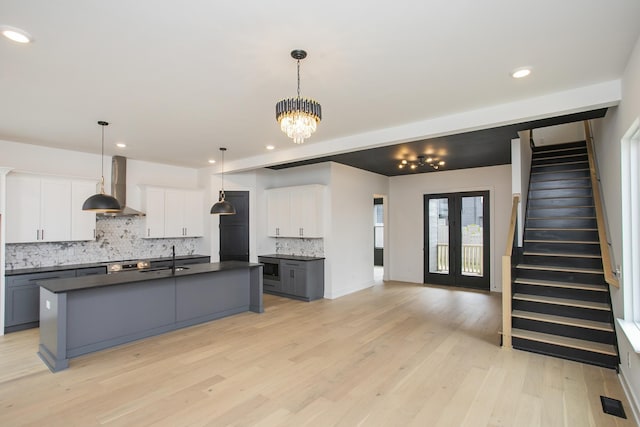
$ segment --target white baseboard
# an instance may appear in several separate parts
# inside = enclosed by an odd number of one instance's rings
[[[623,389],[631,407],[632,416],[635,418],[636,424],[640,425],[640,404],[638,400],[624,375],[624,371],[620,368],[618,376]]]
[[[332,299],[336,299],[371,287],[375,284],[373,281],[360,285],[358,288],[344,289],[340,289],[334,292],[329,293],[325,293],[325,298]]]

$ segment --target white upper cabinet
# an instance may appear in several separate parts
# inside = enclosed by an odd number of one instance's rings
[[[95,193],[95,182],[89,181],[50,177],[27,174],[9,174],[7,178],[6,243],[49,242],[83,240],[93,240],[95,236],[95,214],[82,212],[82,204],[86,198]]]
[[[82,206],[85,200],[95,194],[97,190],[95,181],[79,181],[73,180],[71,184],[71,240],[78,241],[83,241],[94,240],[96,236],[96,216],[95,212],[83,211]]]
[[[267,190],[267,212],[268,236],[275,237],[316,238],[323,238],[323,210],[325,189],[324,185],[304,185],[306,186],[286,187]]]
[[[279,188],[267,190],[267,219],[268,235],[274,237],[287,237],[291,234],[290,227],[290,197],[288,188]]]
[[[157,187],[145,187],[143,193],[146,228],[143,237],[152,238],[202,237],[204,232],[204,196],[202,190],[193,190],[173,189]]]

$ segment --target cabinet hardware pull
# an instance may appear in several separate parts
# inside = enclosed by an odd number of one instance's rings
[[[148,228],[148,231],[147,236],[150,237],[150,228]]]
[[[41,232],[41,240],[44,240],[44,229],[42,229]]]
[[[37,229],[37,239],[35,240],[40,240],[40,231],[41,230]]]

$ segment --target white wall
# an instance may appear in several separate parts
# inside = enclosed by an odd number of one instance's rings
[[[611,108],[605,117],[600,123],[594,123],[594,129],[595,145],[598,167],[601,179],[602,191],[606,212],[613,259],[616,266],[622,263],[622,215],[621,182],[621,139],[634,121],[640,117],[640,38],[630,57],[622,79],[622,100],[617,108]],[[630,400],[635,401],[636,411],[640,408],[640,355],[635,353],[624,332],[618,328],[617,332],[620,355],[622,360],[621,367],[621,374],[623,378],[623,384],[627,384]],[[611,287],[611,295],[614,312],[617,318],[623,317],[624,301],[624,277],[621,277],[621,289]]]
[[[330,227],[325,239],[325,254],[331,262],[328,277],[329,286],[325,286],[325,298],[335,298],[373,286],[374,246],[373,195],[388,195],[388,177],[336,163],[331,163],[330,212]],[[385,252],[393,250],[385,247]],[[386,233],[389,227],[385,227]]]
[[[518,208],[518,215],[517,220],[518,224],[517,243],[519,247],[523,246],[524,225],[526,212],[531,165],[532,151],[529,142],[530,135],[529,131],[520,132],[520,138],[511,141],[512,153],[512,194],[520,194],[520,202]]]
[[[390,279],[423,284],[423,249],[424,228],[423,195],[442,193],[486,190],[490,190],[490,232],[491,258],[490,273],[492,291],[501,291],[501,255],[504,253],[511,208],[511,165],[505,165],[481,168],[427,173],[423,174],[392,177],[389,184],[389,214],[388,223],[391,230],[387,247],[390,252]]]

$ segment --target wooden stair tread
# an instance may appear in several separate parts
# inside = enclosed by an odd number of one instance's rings
[[[582,220],[587,219],[592,220],[597,218],[594,216],[567,216],[561,217],[563,216],[553,217],[537,217],[529,216],[528,215],[527,220],[531,219],[536,220]]]
[[[609,323],[593,321],[584,319],[575,318],[560,316],[541,313],[524,311],[522,310],[514,310],[512,313],[512,317],[557,324],[609,332],[613,332],[613,328]]]
[[[570,289],[591,290],[589,291],[607,292],[608,290],[606,286],[602,285],[568,282],[545,280],[537,279],[521,278],[517,278],[513,281],[519,284],[541,286],[553,287]]]
[[[513,297],[514,300],[542,303],[589,309],[605,311],[610,311],[610,307],[609,304],[597,302],[580,300],[565,298],[561,298],[538,295],[517,293]]]
[[[587,154],[586,149],[585,152],[581,152],[566,154],[551,156],[546,156],[548,157],[542,156],[532,156],[532,160],[540,160],[557,159],[570,157],[583,156],[587,156],[588,152]]]
[[[515,267],[522,269],[537,270],[545,270],[565,272],[581,273],[594,274],[604,274],[603,269],[598,269],[578,267],[552,266],[548,265],[530,264],[519,264]]]
[[[556,171],[542,171],[536,172],[532,171],[531,174],[538,174],[542,175],[543,174],[562,173],[566,173],[582,171],[589,171],[589,169],[587,168],[582,168],[578,169],[571,169]],[[533,182],[541,182],[537,180]]]
[[[558,181],[562,183],[566,181],[572,181],[579,180],[588,181],[590,184],[590,178],[591,177],[588,176],[584,177],[567,177],[563,178],[543,179],[536,180],[533,182],[551,182]],[[591,186],[587,184],[586,188],[591,188]],[[538,189],[534,189],[533,191],[538,191]]]
[[[565,337],[537,332],[518,329],[512,329],[512,336],[518,338],[550,344],[559,346],[566,347],[614,356],[618,356],[614,346],[606,344]]]
[[[529,207],[529,210],[538,209],[561,209],[582,208],[594,208],[594,205],[573,205],[569,206],[555,206],[533,207]]]
[[[584,164],[582,163],[588,164],[588,159],[586,160],[578,160],[566,162],[567,161],[551,162],[553,163],[544,164],[532,165],[532,167],[541,167],[552,166],[565,165],[580,164]],[[544,160],[542,159],[533,159],[534,161],[537,160]],[[570,156],[573,157],[575,156]]]
[[[537,154],[543,153],[547,153],[564,151],[573,150],[584,150],[586,154],[586,146],[582,145],[584,146],[565,147],[549,149],[535,149],[537,150],[533,152],[533,157]]]
[[[575,196],[558,196],[536,197],[529,197],[528,199],[529,201],[534,200],[549,200],[570,199],[591,199],[593,195],[577,195]],[[534,191],[548,191],[557,190],[555,189],[546,189],[542,190],[531,190]]]
[[[522,255],[541,256],[561,257],[582,258],[601,258],[601,255],[592,254],[558,253],[549,253],[535,252],[525,251]]]
[[[544,227],[528,227],[527,226],[526,231],[597,231],[597,228],[568,228],[566,227],[562,228]]]
[[[560,240],[540,239],[525,239],[524,242],[531,243],[553,243],[576,244],[583,245],[598,244],[599,246],[599,241],[595,240],[596,241],[584,241],[564,240]]]

